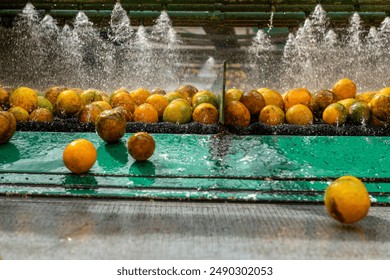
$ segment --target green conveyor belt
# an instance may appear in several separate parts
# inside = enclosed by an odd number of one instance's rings
[[[119,143],[108,145],[94,133],[17,132],[8,144],[0,145],[0,195],[38,195],[108,197],[158,199],[186,199],[248,201],[273,201],[322,202],[324,189],[335,178],[348,174],[360,177],[365,183],[375,203],[390,203],[390,137],[342,136],[267,136],[205,135],[153,134],[156,142],[156,151],[149,161],[142,163],[136,162],[127,154],[126,141],[131,134],[126,134]],[[74,175],[67,170],[62,161],[62,152],[66,145],[76,138],[86,138],[94,143],[98,152],[98,160],[87,175]]]

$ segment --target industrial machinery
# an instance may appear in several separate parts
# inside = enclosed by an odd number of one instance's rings
[[[192,123],[183,125],[163,123],[150,124],[128,123],[125,136],[116,144],[106,144],[95,132],[94,124],[80,124],[74,119],[47,124],[19,123],[18,130],[9,143],[0,146],[0,195],[4,196],[56,198],[64,202],[79,198],[119,199],[140,200],[172,200],[174,205],[195,201],[210,202],[246,202],[279,203],[283,205],[297,204],[303,207],[322,207],[324,190],[336,178],[349,174],[360,178],[369,190],[372,205],[381,206],[390,204],[390,137],[389,127],[347,125],[339,127],[320,123],[306,126],[288,125],[273,127],[254,122],[246,128],[227,126],[222,122],[211,125]],[[138,1],[122,0],[120,4],[131,22],[134,34],[142,28],[153,26],[164,11],[182,43],[174,51],[183,73],[177,85],[193,81],[209,86],[220,98],[220,114],[224,111],[223,100],[227,87],[250,83],[250,87],[272,85],[284,90],[304,81],[314,90],[331,85],[341,73],[354,73],[353,79],[363,79],[373,69],[383,69],[366,85],[371,87],[388,86],[388,81],[380,80],[387,75],[386,68],[377,61],[387,62],[385,52],[381,52],[383,59],[362,59],[359,64],[363,72],[349,72],[363,55],[371,50],[368,41],[371,26],[381,29],[390,11],[389,1],[377,0],[318,1],[314,0],[220,0],[142,0]],[[52,74],[45,65],[37,66],[39,59],[30,65],[16,62],[3,54],[1,58],[12,66],[1,74],[0,84],[10,83],[15,87],[26,83],[43,87],[50,87],[50,75],[59,81],[77,86],[77,79],[91,78],[91,82],[79,83],[87,88],[95,83],[112,91],[114,85],[126,80],[130,85],[133,70],[113,76],[117,65],[82,71],[72,79],[66,80],[63,74]],[[58,26],[78,26],[74,22],[81,10],[98,31],[99,43],[112,40],[112,15],[116,2],[112,0],[30,0],[41,20],[47,14],[55,19]],[[313,17],[313,12],[320,3],[327,19],[326,30],[336,30],[341,38],[337,43],[341,56],[330,53],[337,45],[318,51],[320,45],[325,45],[325,38],[306,47],[307,52],[298,60],[288,60],[285,49],[289,39],[298,37],[306,27],[305,20]],[[76,138],[88,138],[97,148],[98,156],[96,164],[86,175],[74,175],[62,163],[62,152],[66,145]],[[15,51],[14,45],[5,43],[13,40],[15,24],[26,5],[26,0],[2,0],[0,4],[0,31],[2,38],[12,38],[1,42],[5,53]],[[147,162],[137,162],[128,155],[125,141],[136,131],[146,131],[153,134],[156,141],[156,152]],[[264,32],[272,46],[264,57],[263,48],[252,57],[248,51],[253,46],[257,32]],[[209,57],[214,59],[212,79],[203,84],[192,77],[197,75]],[[108,64],[108,60],[100,55],[71,65]],[[352,34],[358,34],[362,40],[358,45],[361,52],[352,52],[347,42],[352,42]],[[227,84],[230,72],[246,71],[246,76],[232,84]],[[350,53],[352,59],[345,62],[348,66],[346,72],[337,68],[337,62]],[[355,14],[360,18],[355,33],[350,20]],[[296,65],[281,74],[282,63],[290,63]],[[43,58],[46,51],[38,53],[39,48],[31,48],[31,52]],[[112,44],[115,51],[125,44],[114,40]],[[121,62],[122,54],[115,57],[112,52],[109,57]],[[108,76],[114,84],[102,83]],[[162,68],[167,60],[156,60]],[[59,72],[62,64],[52,63]],[[305,54],[317,54],[313,60]],[[22,74],[29,67],[39,67]],[[256,72],[256,79],[247,78]],[[389,45],[383,45],[379,50],[385,50]],[[169,73],[169,67],[160,72]],[[160,82],[169,76],[161,76]],[[157,57],[163,52],[160,47]]]

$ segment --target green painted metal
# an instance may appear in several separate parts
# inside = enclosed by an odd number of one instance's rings
[[[149,161],[142,163],[134,161],[128,154],[125,143],[130,134],[126,134],[122,141],[115,144],[108,145],[94,133],[17,132],[9,143],[0,146],[0,195],[49,195],[159,199],[187,199],[249,201],[273,201],[322,202],[324,189],[335,178],[348,174],[359,177],[365,182],[374,202],[390,204],[390,137],[335,137],[313,136],[261,136],[153,134],[156,141],[156,151]],[[75,138],[86,138],[94,143],[98,152],[98,160],[88,174],[76,175],[67,170],[62,161],[62,152],[66,145]]]
[[[300,23],[312,12],[319,1],[313,0],[299,0],[295,1],[283,0],[278,1],[266,0],[255,1],[207,0],[194,1],[186,0],[130,0],[121,0],[121,6],[127,10],[130,17],[135,25],[139,22],[150,24],[159,16],[162,10],[166,10],[173,21],[173,25],[198,25],[210,22],[233,26],[260,26],[269,22],[271,12],[274,12],[273,25],[281,27],[295,27]],[[107,25],[115,2],[111,0],[37,0],[31,2],[41,14],[49,13],[57,18],[66,19],[74,18],[79,10],[84,11],[91,19],[95,19]],[[371,1],[355,0],[339,1],[325,0],[321,2],[333,25],[343,25],[348,24],[349,19],[353,12],[358,12],[364,21],[368,21],[369,24],[379,24],[390,12],[389,2],[384,0]],[[13,17],[20,13],[27,1],[2,0],[0,4],[0,17]]]

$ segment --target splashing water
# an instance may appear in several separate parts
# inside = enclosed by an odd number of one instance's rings
[[[269,76],[268,69],[272,67],[270,62],[271,58],[271,52],[273,49],[269,35],[261,29],[259,29],[256,34],[256,36],[252,39],[252,43],[248,50],[247,54],[248,58],[249,71],[254,73],[249,80],[240,82],[245,82],[250,86],[244,89],[247,90],[251,87],[252,88],[262,86],[266,86],[269,82]],[[242,87],[242,85],[237,85],[237,87]]]
[[[178,52],[180,42],[167,13],[162,12],[155,25],[148,29],[140,25],[135,33],[126,12],[120,4],[116,3],[112,11],[109,30],[106,39],[102,32],[95,27],[84,12],[79,11],[72,25],[65,25],[61,28],[51,16],[47,15],[41,20],[38,13],[32,4],[28,3],[11,29],[2,29],[0,46],[3,51],[0,55],[0,62],[4,65],[10,65],[0,75],[1,84],[17,87],[21,85],[28,86],[42,90],[55,85],[63,85],[85,89],[90,88],[97,88],[110,92],[123,86],[131,89],[142,86],[147,88],[152,86],[166,88],[178,87],[178,69],[181,58]]]
[[[358,91],[376,90],[385,86],[390,71],[385,65],[390,62],[388,49],[390,45],[390,20],[386,17],[378,32],[374,26],[367,33],[363,30],[361,18],[358,13],[354,13],[351,18],[348,31],[328,29],[328,21],[326,14],[321,5],[317,5],[315,10],[295,34],[290,34],[285,45],[282,62],[282,84],[272,84],[273,87],[282,91],[295,87],[306,87],[313,92],[322,89],[329,89],[338,80],[342,78],[350,78],[357,83]]]
[[[92,87],[110,92],[120,87],[126,87],[130,90],[141,86],[146,88],[159,87],[169,90],[177,86],[181,80],[179,68],[191,59],[190,53],[184,53],[180,41],[167,12],[163,11],[153,26],[133,28],[127,13],[119,3],[115,4],[111,15],[110,26],[106,37],[104,32],[97,29],[83,12],[79,12],[72,24],[61,27],[49,14],[42,18],[30,2],[24,8],[12,28],[1,28],[0,52],[0,63],[5,66],[0,73],[0,84],[12,86],[28,86],[43,90],[47,87],[55,85],[64,85],[86,89]],[[380,26],[366,30],[358,13],[351,15],[349,29],[329,29],[329,20],[321,5],[317,5],[312,13],[297,31],[288,35],[283,52],[278,52],[271,42],[270,36],[261,29],[257,32],[247,50],[244,66],[249,72],[235,86],[243,88],[271,87],[281,92],[294,87],[306,87],[312,92],[322,89],[329,89],[338,80],[345,77],[352,79],[357,83],[358,91],[375,90],[387,86],[390,69],[390,17],[385,18]],[[271,16],[270,26],[273,20]]]

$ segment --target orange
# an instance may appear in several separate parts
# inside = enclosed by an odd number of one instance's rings
[[[37,108],[38,104],[38,96],[36,91],[30,88],[24,87],[19,87],[12,92],[9,98],[10,106],[13,107],[20,107],[24,109],[29,113],[30,113]]]
[[[88,89],[84,91],[83,91],[80,95],[85,105],[89,104],[95,101],[108,101],[108,97],[104,92],[94,89]]]
[[[291,107],[297,104],[301,104],[307,106],[308,108],[311,100],[311,93],[305,88],[296,88],[288,91],[284,94],[283,98],[284,102],[285,110],[286,111]]]
[[[109,103],[105,101],[95,101],[90,104],[95,104],[101,107],[103,111],[105,110],[109,110],[113,109]]]
[[[348,112],[344,106],[339,103],[333,103],[324,109],[322,117],[324,122],[330,125],[335,125],[339,126],[345,124],[346,120],[347,122]]]
[[[61,117],[71,117],[77,115],[82,108],[83,104],[83,102],[79,95],[76,91],[72,90],[65,90],[58,95],[55,105],[55,109],[56,113],[57,114]]]
[[[390,87],[386,87],[381,89],[376,93],[385,94],[390,94]]]
[[[179,87],[174,91],[181,93],[187,100],[192,100],[192,98],[198,91],[198,90],[195,86],[191,85],[183,85]]]
[[[390,123],[390,92],[388,93],[383,93],[383,91],[379,91],[372,99],[369,104],[370,107],[373,115],[380,120],[385,122]]]
[[[151,105],[157,110],[159,118],[161,119],[163,115],[163,113],[166,107],[169,103],[167,99],[162,95],[158,94],[152,94],[147,98],[146,103],[150,104]]]
[[[388,123],[380,120],[373,115],[372,116],[372,124],[375,126],[383,127],[387,127],[388,125]]]
[[[250,119],[251,119],[249,110],[247,109],[245,105],[238,101],[232,101],[225,105],[225,124],[228,125],[240,126],[244,127],[249,125],[250,123]]]
[[[357,100],[353,98],[346,98],[348,99],[344,99],[337,102],[338,103],[339,103],[344,106],[347,111],[348,112],[351,105],[355,103]]]
[[[368,192],[365,186],[358,178],[351,176],[343,176],[334,181],[333,183],[328,186],[325,192],[324,201],[326,209],[331,217],[345,224],[350,224],[358,221],[364,218],[368,213],[371,204]]]
[[[227,90],[225,94],[225,98],[224,103],[226,105],[232,101],[239,101],[244,92],[239,89],[235,88],[230,88],[232,89]]]
[[[78,115],[78,117],[79,121],[83,123],[90,122],[95,122],[99,114],[104,111],[102,107],[96,102],[94,102],[89,104],[88,104],[82,108]]]
[[[336,96],[337,100],[340,100],[348,98],[355,98],[357,89],[356,85],[352,80],[345,78],[343,78],[336,82],[333,87],[332,90]]]
[[[7,108],[9,107],[9,99],[11,92],[5,88],[4,88],[0,86],[0,107]]]
[[[278,106],[276,105],[266,105],[260,112],[259,117],[259,121],[266,124],[271,125],[279,125],[284,123],[285,117],[284,111]]]
[[[357,101],[361,101],[366,103],[368,104],[375,95],[378,92],[372,91],[368,91],[370,92],[364,92],[356,95],[355,98]]]
[[[151,105],[147,103],[144,103],[139,106],[134,110],[133,119],[135,122],[152,123],[157,123],[158,121],[158,111]]]
[[[371,118],[371,111],[369,106],[365,102],[357,101],[351,105],[348,112],[351,120],[354,124],[360,125],[364,125],[368,124]]]
[[[137,106],[138,106],[146,102],[146,99],[151,95],[149,91],[143,88],[139,88],[131,92],[130,93],[130,94]]]
[[[209,103],[202,103],[195,107],[195,108],[192,114],[192,117],[193,121],[206,124],[210,124],[217,123],[219,119],[219,115],[218,110],[215,106]]]
[[[31,113],[29,117],[29,120],[33,122],[52,122],[54,119],[53,114],[49,109],[45,108],[40,108],[36,109],[32,112]]]
[[[38,96],[38,104],[37,102],[38,108],[44,108],[49,109],[52,113],[54,109],[54,108],[52,103],[49,100],[42,96]]]
[[[279,107],[283,110],[284,108],[284,103],[282,95],[278,92],[274,90],[267,88],[260,88],[256,90],[263,96],[266,105],[275,105]]]
[[[99,114],[97,118],[96,117],[95,128],[97,133],[102,139],[108,143],[113,143],[118,141],[125,134],[126,130],[126,111],[122,107],[118,107],[111,110],[106,110]]]
[[[198,91],[192,98],[192,106],[195,107],[203,103],[208,103],[213,105],[216,107],[218,107],[217,97],[211,92],[206,90],[202,91]]]
[[[11,113],[12,113],[15,118],[16,121],[19,122],[24,122],[28,121],[29,117],[29,113],[24,109],[21,107],[12,107],[7,111]]]
[[[132,117],[132,115],[137,105],[136,104],[133,98],[127,91],[123,90],[118,90],[111,95],[110,100],[110,104],[113,108],[121,106],[127,112],[126,117],[126,121],[131,121]]]
[[[185,99],[185,98],[181,93],[173,91],[174,92],[170,92],[163,96],[165,97],[168,102],[169,103],[176,99]]]
[[[164,95],[166,94],[165,90],[164,90],[160,88],[155,88],[153,89],[152,89],[150,93],[151,93],[151,95],[155,94]]]
[[[296,104],[289,108],[286,113],[285,117],[288,124],[301,125],[305,125],[312,124],[313,122],[313,115],[310,109],[306,106],[302,104]]]
[[[6,111],[0,111],[0,144],[3,144],[7,142],[11,139],[14,134],[16,130],[16,121],[14,115]]]
[[[51,87],[47,89],[44,96],[45,96],[45,98],[49,100],[52,105],[56,104],[56,101],[59,94],[63,91],[67,90],[69,88],[64,87],[60,87],[56,86],[55,87]]]
[[[191,121],[192,115],[192,109],[187,100],[183,99],[176,99],[174,100],[168,104],[164,111],[163,116],[163,121],[166,122],[181,124],[189,123]]]
[[[137,161],[145,161],[150,158],[153,154],[155,149],[155,142],[152,136],[146,132],[138,132],[129,137],[127,144],[127,148],[130,155]]]
[[[96,161],[97,157],[97,152],[95,147],[92,142],[88,140],[80,138],[73,141],[66,146],[63,152],[63,161],[65,166],[72,172],[76,174],[80,174],[88,172],[92,167]]]
[[[71,88],[69,89],[75,91],[78,95],[82,95],[81,94],[83,91],[83,89],[79,88]]]
[[[336,97],[334,93],[328,90],[321,90],[315,93],[314,93],[311,99],[310,104],[309,106],[312,111],[316,117],[321,118],[323,112],[326,107],[335,102]]]
[[[3,107],[0,106],[0,111],[3,111],[4,110]]]
[[[259,92],[255,90],[250,90],[252,91],[246,92],[242,95],[241,94],[240,102],[244,104],[252,115],[256,114],[256,115],[260,113],[261,109],[266,105],[265,100],[261,94]]]

